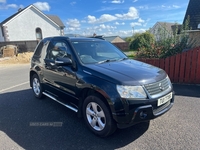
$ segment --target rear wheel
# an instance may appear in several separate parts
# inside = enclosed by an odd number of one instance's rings
[[[108,108],[102,100],[96,96],[88,96],[85,100],[83,104],[83,111],[84,119],[87,125],[92,132],[97,135],[103,137],[105,137],[113,133],[116,129],[116,124],[113,119],[111,114]]]
[[[31,81],[32,81],[32,89],[35,96],[36,97],[40,99],[44,97],[43,93],[42,95],[43,89],[38,76],[35,74],[34,74]]]

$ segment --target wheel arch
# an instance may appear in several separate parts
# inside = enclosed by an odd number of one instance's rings
[[[29,84],[30,82],[30,87],[32,87],[32,82],[31,81],[34,74],[35,74],[39,77],[39,76],[36,71],[32,70],[31,70],[29,74],[29,82],[30,80]],[[40,79],[41,78],[39,78],[39,79]]]
[[[79,109],[78,116],[81,117],[82,115],[82,110],[84,101],[88,96],[92,95],[97,97],[101,99],[108,108],[108,109],[112,115],[111,106],[109,105],[113,105],[111,103],[109,104],[110,99],[109,101],[108,96],[105,95],[107,94],[103,91],[98,90],[94,88],[85,88],[81,91],[80,96]]]

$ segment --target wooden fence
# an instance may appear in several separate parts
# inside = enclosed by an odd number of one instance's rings
[[[196,84],[200,84],[200,47],[197,47],[185,52],[178,54],[174,56],[169,57],[165,59],[137,59],[139,60],[146,63],[151,64],[158,67],[163,69],[166,71],[170,78],[173,83],[177,83]]]

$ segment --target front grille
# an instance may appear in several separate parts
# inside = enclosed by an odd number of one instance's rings
[[[164,109],[169,106],[171,101],[168,101],[168,102],[155,109],[153,109],[153,114],[155,115]]]
[[[158,82],[152,83],[153,84],[148,84],[144,85],[145,88],[150,96],[152,96],[160,93],[166,90],[170,87],[170,82],[168,78],[168,77]]]

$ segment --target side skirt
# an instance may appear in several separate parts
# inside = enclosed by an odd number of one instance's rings
[[[48,97],[62,105],[72,110],[77,113],[78,111],[78,109],[71,105],[66,103],[64,103],[60,101],[53,96],[45,92],[43,92],[44,95]]]

